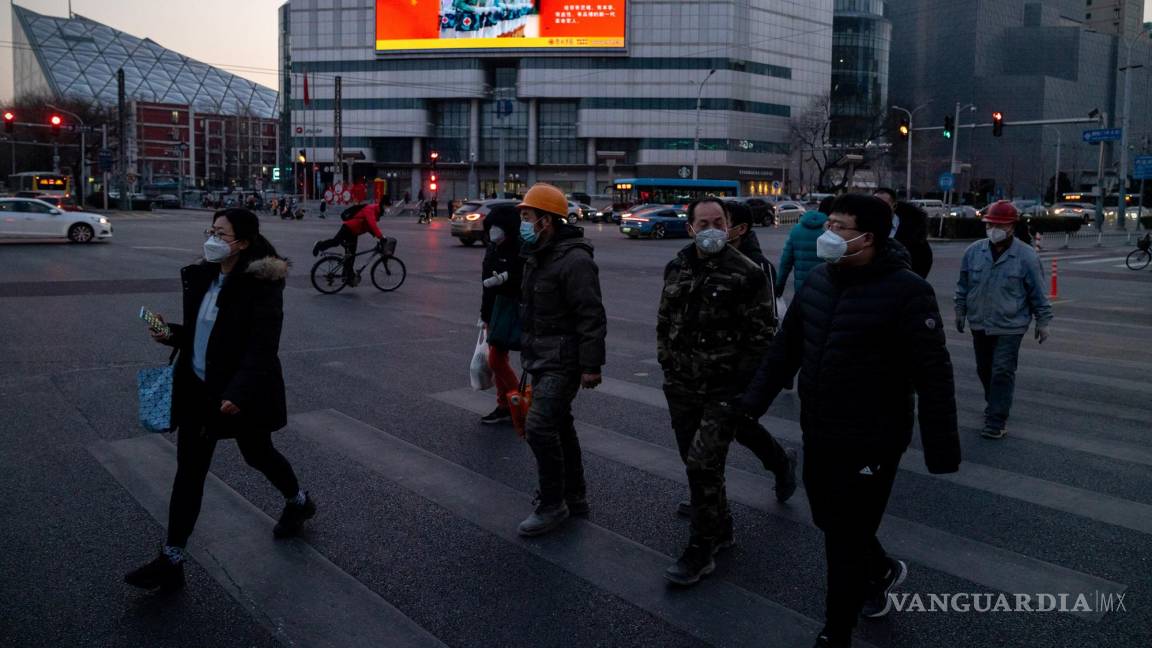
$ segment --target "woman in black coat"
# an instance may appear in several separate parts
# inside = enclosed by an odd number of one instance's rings
[[[231,208],[216,212],[204,246],[204,262],[182,268],[184,322],[170,325],[170,332],[152,332],[154,339],[177,350],[173,389],[173,421],[178,429],[177,470],[171,495],[167,541],[158,558],[124,576],[127,583],[146,589],[174,589],[184,585],[184,550],[199,515],[204,485],[217,441],[234,437],[247,464],[262,472],[286,498],[285,507],[273,535],[278,538],[295,535],[316,510],[313,502],[301,488],[290,464],[272,445],[271,434],[287,424],[285,389],[278,352],[283,316],[283,290],[289,265],[260,233],[258,217],[247,209]]]
[[[489,244],[482,265],[483,290],[480,319],[488,331],[489,359],[497,394],[497,407],[493,412],[481,418],[482,423],[493,424],[512,420],[507,395],[519,388],[519,380],[509,361],[509,351],[519,349],[519,316],[520,288],[523,275],[524,259],[520,256],[519,213],[514,206],[496,206],[485,216],[484,229]]]

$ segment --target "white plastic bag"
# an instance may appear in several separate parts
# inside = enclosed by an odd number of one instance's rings
[[[493,373],[488,363],[488,345],[486,341],[486,331],[482,326],[479,330],[477,342],[470,364],[470,382],[472,390],[481,391],[489,389],[493,386]]]

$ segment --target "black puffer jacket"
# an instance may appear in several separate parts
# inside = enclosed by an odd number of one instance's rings
[[[175,425],[182,429],[193,423],[204,424],[215,437],[226,438],[250,430],[274,431],[287,425],[285,387],[278,353],[283,317],[283,291],[289,267],[287,261],[276,257],[265,257],[235,270],[224,280],[217,299],[218,314],[208,344],[206,362],[206,389],[213,402],[232,401],[241,412],[232,416],[220,415],[216,405],[208,412],[196,411],[201,404],[190,399],[192,381],[198,380],[191,365],[199,310],[205,294],[220,273],[220,264],[203,262],[183,268],[181,272],[183,291],[183,324],[171,324],[172,334],[168,344],[181,350],[174,370],[173,415]]]
[[[933,264],[933,253],[928,238],[928,217],[926,212],[919,207],[911,203],[901,201],[897,203],[894,211],[899,220],[899,226],[894,237],[907,249],[910,256],[910,263],[912,271],[923,278],[927,277]]]
[[[568,225],[559,225],[548,241],[524,247],[525,264],[522,288],[521,319],[523,329],[521,357],[525,371],[536,373],[547,371],[598,373],[605,362],[606,315],[603,307],[597,267],[593,259],[593,246],[583,235],[583,229]]]
[[[514,206],[496,207],[485,217],[484,228],[487,239],[493,226],[498,226],[506,233],[503,242],[498,245],[489,242],[482,264],[482,281],[502,272],[509,272],[508,279],[499,286],[483,289],[481,309],[481,320],[486,323],[490,323],[492,311],[496,296],[503,296],[516,302],[520,301],[524,262],[521,252],[521,244],[519,236],[519,214]]]
[[[926,463],[932,473],[955,472],[960,462],[952,368],[935,294],[930,285],[910,271],[907,252],[899,243],[889,241],[872,264],[855,268],[823,264],[814,269],[788,310],[781,328],[740,406],[755,418],[763,415],[779,392],[798,371],[804,445],[838,452],[867,453],[905,450],[911,438],[917,404]]]

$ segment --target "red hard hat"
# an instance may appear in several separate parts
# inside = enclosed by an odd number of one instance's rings
[[[1019,214],[1018,209],[1009,201],[1005,200],[1001,200],[991,205],[983,219],[984,223],[995,224],[1009,224],[1014,223],[1018,220]]]

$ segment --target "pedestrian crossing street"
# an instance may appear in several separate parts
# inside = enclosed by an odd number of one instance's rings
[[[596,500],[589,520],[573,519],[563,531],[532,540],[516,536],[516,525],[528,511],[531,495],[388,432],[381,424],[357,419],[334,408],[292,415],[288,430],[324,452],[354,463],[503,542],[641,610],[680,632],[713,646],[810,646],[822,620],[785,607],[755,588],[738,583],[736,561],[690,591],[669,590],[661,574],[673,557],[598,522]],[[443,642],[307,543],[307,537],[273,545],[267,537],[273,520],[224,482],[211,476],[206,492],[204,511],[190,547],[194,559],[283,644],[305,646],[444,646]],[[1152,466],[1146,435],[1130,433],[1144,417],[1152,383],[1139,377],[1145,364],[1137,359],[1109,361],[1074,350],[1053,351],[1031,347],[1022,354],[1017,403],[1002,453],[1011,453],[1025,445],[1116,464],[1127,471]],[[890,553],[910,562],[911,570],[937,572],[969,584],[969,591],[1103,595],[1147,594],[1150,580],[1147,565],[1109,577],[939,527],[889,510],[879,536]],[[900,464],[903,471],[937,483],[958,501],[982,493],[1012,500],[1098,528],[1113,528],[1147,543],[1152,532],[1152,505],[1116,494],[975,460],[968,451],[959,474],[928,475],[921,452],[912,446]],[[175,467],[175,447],[160,435],[94,443],[88,451],[158,523],[165,524],[168,490]],[[634,471],[659,484],[667,492],[668,508],[651,515],[670,515],[674,505],[687,491],[684,469],[668,431],[666,443],[654,443],[625,430],[578,419],[577,426],[585,453]],[[727,492],[734,505],[766,517],[768,523],[813,526],[803,488],[784,506],[771,498],[773,480],[769,474],[729,465]],[[653,412],[651,427],[667,428],[665,397],[659,388],[620,376],[607,378],[594,397]],[[956,370],[962,435],[976,436],[979,393],[967,339],[953,334],[949,342]],[[461,421],[461,434],[470,434],[476,417],[492,409],[492,395],[461,388],[427,393],[427,407],[448,409]],[[1085,645],[1106,626],[1128,622],[1123,611],[1053,613],[1073,617],[1071,645]],[[788,447],[799,447],[801,439],[793,402],[782,415],[776,405],[761,422]],[[1134,397],[1127,407],[1114,407],[1093,393],[1077,399],[1072,384]],[[1080,416],[1115,421],[1120,432],[1107,435],[1077,427]],[[914,637],[886,640],[882,632],[855,646],[921,646]],[[1041,645],[1006,635],[1004,645]],[[524,471],[533,471],[529,453],[523,453]],[[1038,541],[1058,545],[1063,538],[1050,537]],[[961,627],[970,621],[959,617],[948,622]],[[823,590],[821,583],[804,585],[815,593]],[[882,622],[901,625],[903,616]],[[313,524],[324,525],[324,509]],[[479,636],[473,645],[491,645]]]

